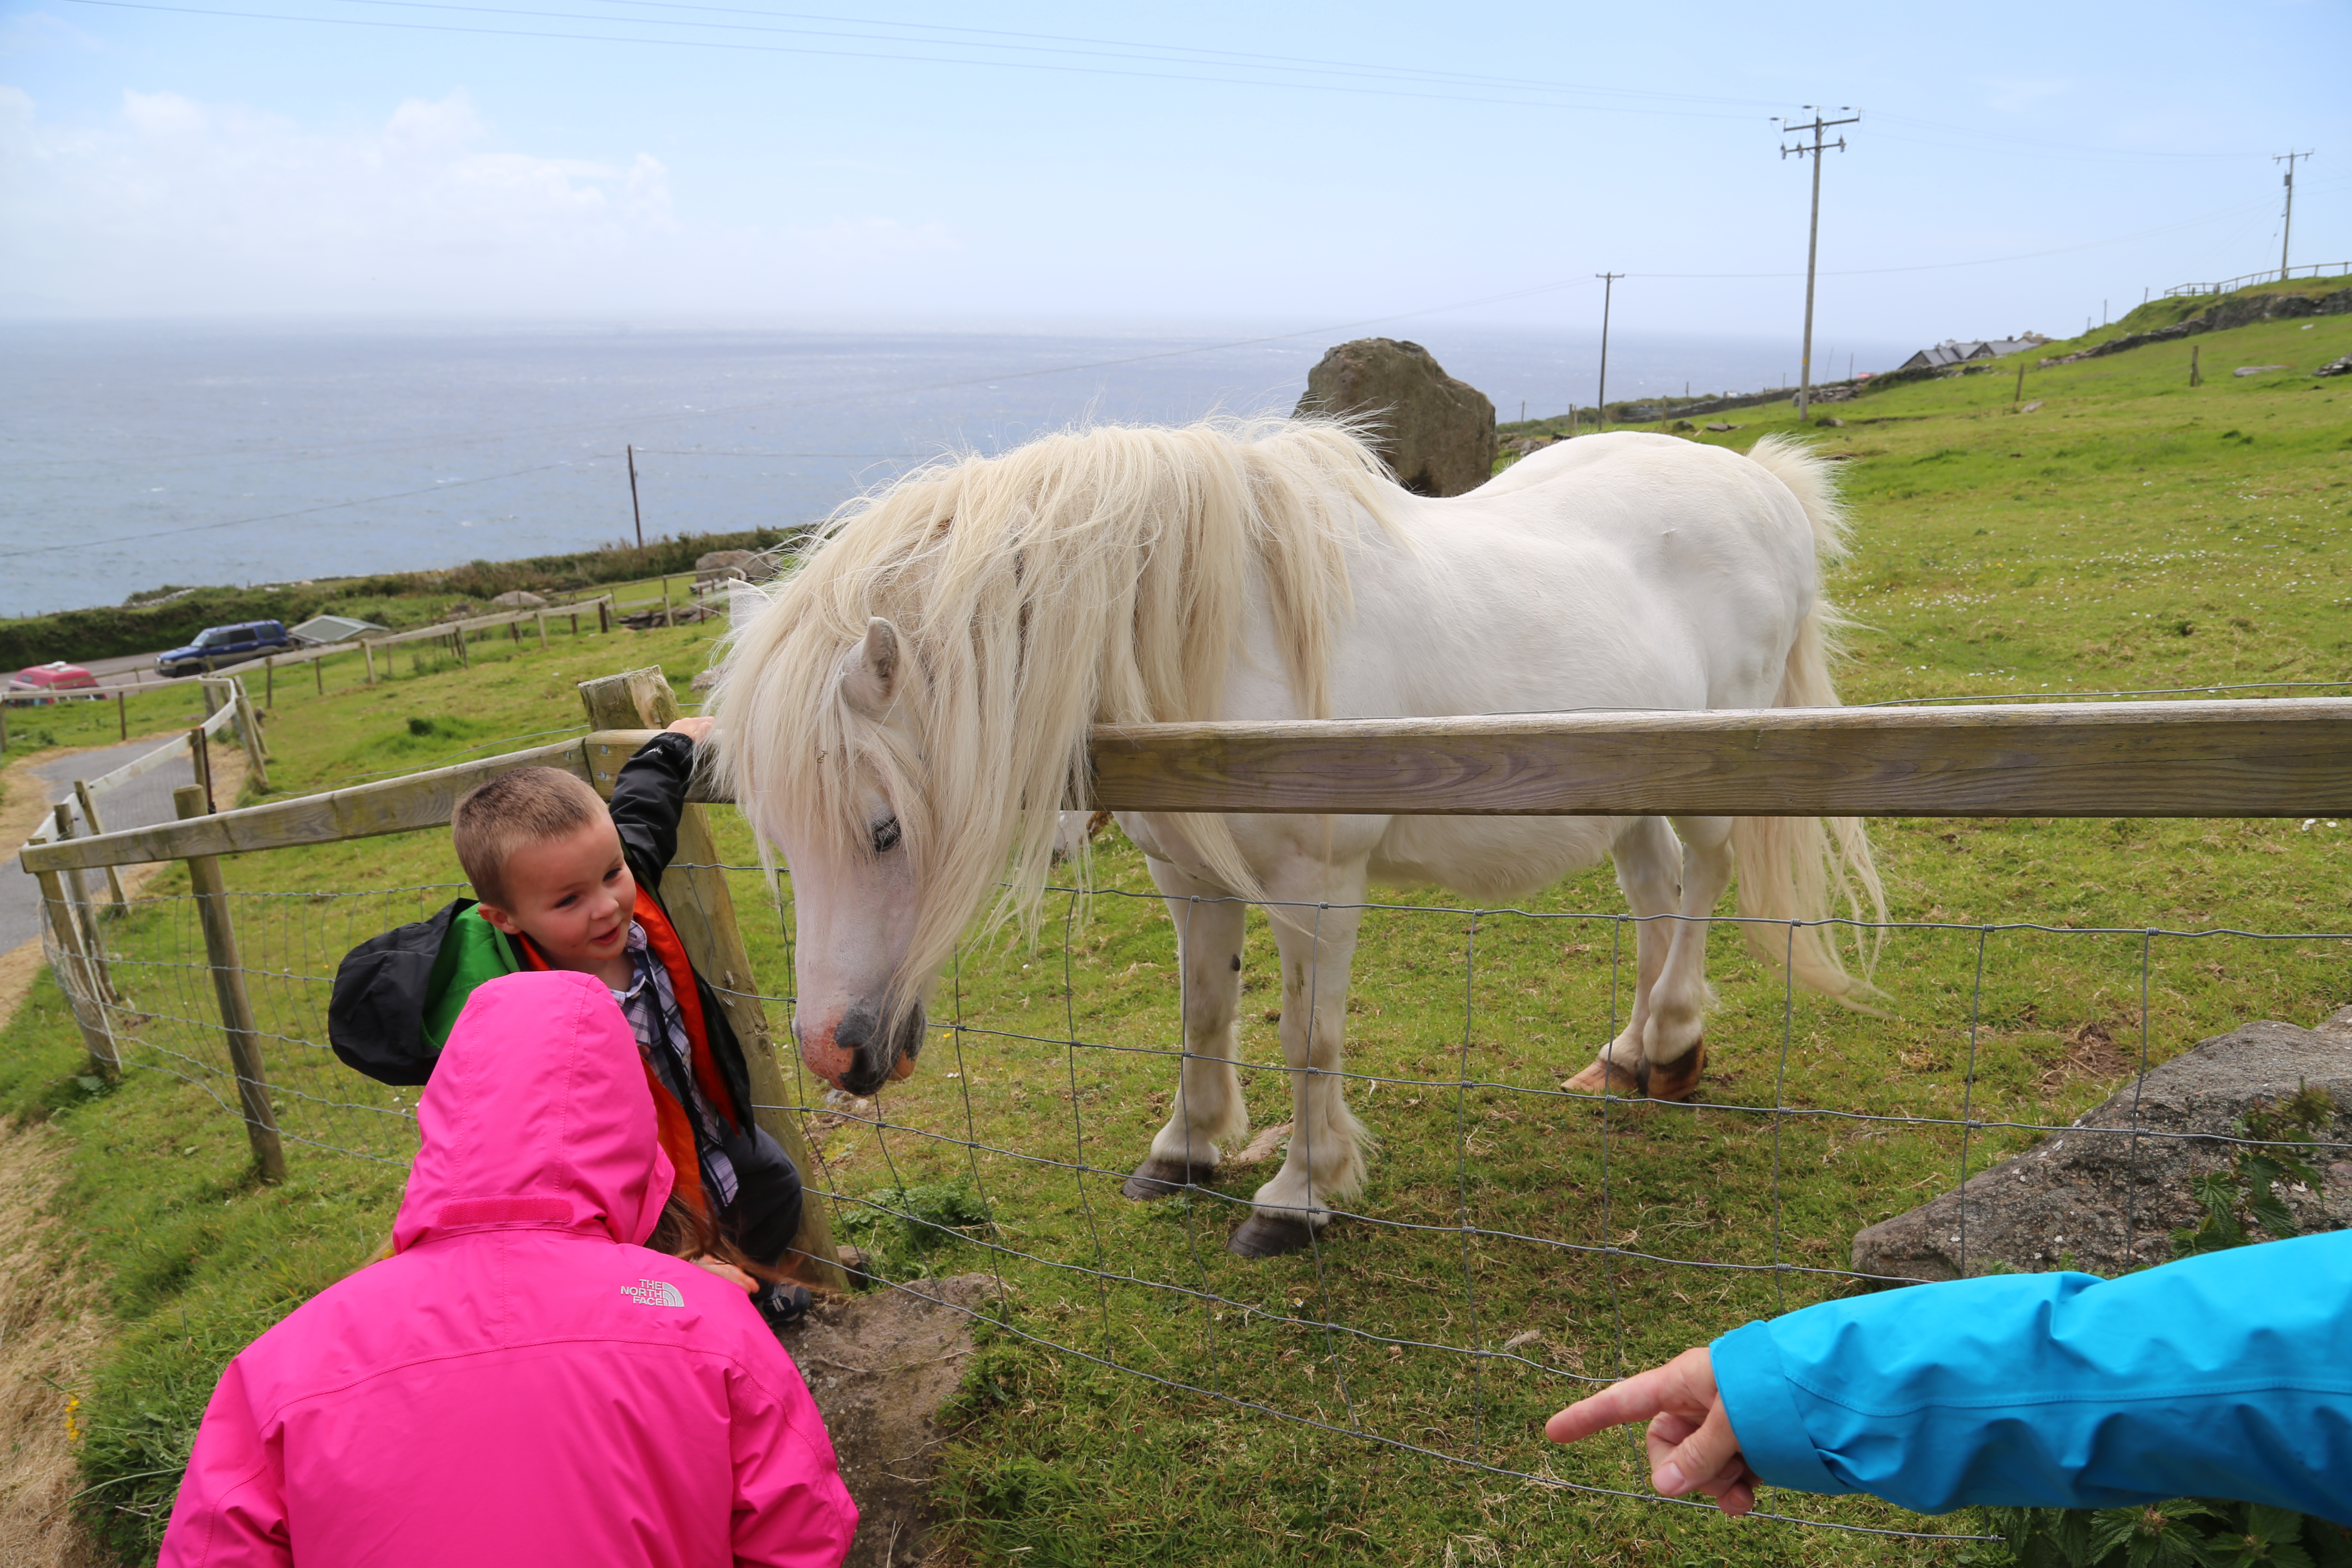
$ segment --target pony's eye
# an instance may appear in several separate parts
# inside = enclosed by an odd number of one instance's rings
[[[898,846],[901,838],[900,822],[893,816],[876,826],[872,831],[872,848],[877,856],[886,854]]]

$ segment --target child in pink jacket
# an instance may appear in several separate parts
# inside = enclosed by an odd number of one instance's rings
[[[371,1564],[782,1565],[834,1568],[844,1559],[857,1519],[822,1422],[801,1376],[742,1289],[698,1265],[645,1249],[673,1182],[631,1026],[595,976],[561,971],[514,974],[483,984],[466,1006],[418,1106],[422,1141],[394,1231],[394,1254],[328,1289],[247,1348],[227,1367],[205,1412],[161,1553],[160,1568]]]

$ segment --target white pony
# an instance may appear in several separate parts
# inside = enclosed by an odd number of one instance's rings
[[[759,833],[790,863],[798,920],[796,1037],[813,1072],[859,1094],[912,1072],[924,1033],[922,1000],[971,920],[1002,885],[1001,911],[1034,916],[1056,845],[1059,809],[1085,805],[1087,731],[1095,723],[1834,704],[1818,558],[1841,547],[1841,521],[1826,464],[1768,436],[1750,457],[1654,434],[1609,433],[1549,447],[1465,497],[1439,500],[1408,494],[1344,424],[1309,419],[1094,429],[1044,437],[1000,458],[950,460],[906,478],[836,517],[790,578],[736,630],[718,693],[722,766]],[[1705,923],[1738,867],[1740,913],[1781,921],[1884,905],[1864,834],[1846,819],[1496,817],[1121,815],[1180,930],[1185,1051],[1174,1110],[1125,1190],[1150,1198],[1208,1178],[1248,1128],[1234,1063],[1246,898],[1320,908],[1312,919],[1274,918],[1282,975],[1281,1044],[1292,1071],[1294,1137],[1231,1247],[1251,1256],[1297,1249],[1362,1182],[1368,1136],[1341,1097],[1342,1032],[1353,949],[1368,884],[1440,885],[1489,905],[1520,898],[1611,856],[1632,910],[1641,922],[1631,1017],[1574,1085],[1679,1099],[1694,1091],[1703,1061]],[[1836,995],[1860,987],[1820,928],[1802,928],[1792,944],[1796,979]],[[1776,966],[1791,949],[1788,930],[1745,928]]]

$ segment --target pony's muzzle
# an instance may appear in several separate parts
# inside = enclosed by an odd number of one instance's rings
[[[887,1081],[904,1079],[913,1074],[927,1026],[925,1010],[919,1002],[885,1035],[877,1010],[862,1002],[848,1008],[829,1031],[805,1031],[796,1016],[793,1026],[806,1066],[820,1078],[850,1094],[869,1095]]]

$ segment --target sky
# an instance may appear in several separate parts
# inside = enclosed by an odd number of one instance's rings
[[[2351,7],[2341,2],[1880,7],[1872,16],[1759,7],[1201,3],[1182,7],[837,0],[838,14],[661,0],[0,0],[0,318],[583,319],[939,328],[1105,325],[1248,330],[1446,321],[1581,331],[1598,322],[1606,270],[1613,321],[1629,330],[1795,340],[1801,326],[1811,161],[1780,154],[1811,104],[1845,120],[1822,166],[1817,341],[1918,342],[2036,331],[2063,337],[2162,289],[2278,264],[2282,153],[2301,150],[2292,247],[2297,263],[2352,260]]]

